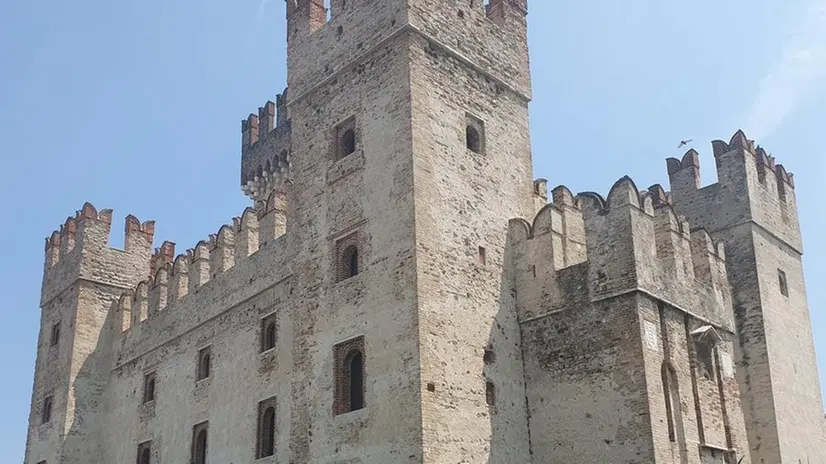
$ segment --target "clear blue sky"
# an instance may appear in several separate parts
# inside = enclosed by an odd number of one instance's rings
[[[0,403],[0,463],[22,462],[39,320],[38,306],[44,238],[86,201],[115,210],[117,243],[121,241],[121,218],[128,213],[158,221],[156,238],[174,240],[184,249],[213,232],[248,205],[239,188],[240,119],[282,90],[285,81],[284,0],[238,0],[44,1],[5,1],[0,8],[0,173],[0,198],[7,199],[0,239],[3,248],[0,278],[4,324],[0,324],[0,351],[4,356]],[[826,171],[820,144],[826,120],[826,0],[696,0],[689,2],[602,0],[598,2],[531,0],[530,13],[534,97],[532,112],[535,176],[548,178],[551,185],[566,184],[574,191],[593,190],[605,193],[616,179],[628,173],[642,186],[667,182],[664,158],[683,154],[675,148],[680,139],[694,138],[701,154],[705,181],[715,181],[710,140],[730,137],[740,126],[796,174],[798,198],[806,244],[806,264],[810,304],[822,373],[826,364],[826,289],[822,284],[826,266],[826,223],[822,217]]]

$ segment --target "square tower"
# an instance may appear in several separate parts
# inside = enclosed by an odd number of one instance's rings
[[[794,187],[794,176],[739,130],[729,142],[713,141],[713,147],[719,182],[700,188],[699,155],[691,149],[682,160],[668,159],[668,168],[675,208],[689,219],[694,226],[706,228],[714,238],[725,243],[728,257],[727,267],[732,289],[733,304],[738,337],[738,373],[752,462],[826,462],[826,437],[818,374],[802,265],[802,245]]]

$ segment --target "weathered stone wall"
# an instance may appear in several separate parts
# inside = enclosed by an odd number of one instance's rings
[[[535,462],[612,462],[643,463],[654,462],[654,452],[648,415],[648,403],[636,298],[631,295],[594,304],[587,301],[522,323],[528,402],[530,406],[532,443]],[[584,270],[579,265],[569,271]]]
[[[747,447],[732,359],[733,320],[723,250],[702,229],[689,233],[689,225],[675,214],[657,185],[641,194],[627,177],[616,183],[606,199],[590,192],[575,197],[563,186],[554,190],[554,204],[542,209],[532,223],[520,220],[511,221],[512,258],[516,281],[518,312],[522,329],[526,381],[534,455],[541,462],[676,462],[702,462],[706,455],[722,454]],[[714,341],[714,359],[706,379],[700,368],[696,344],[707,335]],[[673,379],[672,391],[679,396],[671,414],[666,409],[665,369]]]
[[[698,154],[691,151],[680,161],[673,159],[668,161],[673,201],[678,212],[687,216],[694,225],[707,228],[714,238],[726,244],[728,273],[730,278],[738,337],[737,352],[738,374],[743,395],[743,409],[748,430],[752,462],[826,461],[822,405],[801,260],[802,247],[794,191],[794,177],[738,130],[729,143],[713,141],[719,183],[700,188]],[[783,272],[788,286],[788,297],[781,294],[779,270]]]
[[[530,462],[519,327],[516,321],[514,283],[506,268],[507,219],[534,212],[527,100],[498,82],[500,69],[492,69],[470,57],[461,58],[438,38],[427,38],[411,28],[410,56],[413,115],[413,139],[418,287],[421,350],[424,463],[461,462]],[[463,29],[469,48],[472,36],[476,38],[477,55],[497,41],[498,48],[510,43],[510,36],[484,17],[482,10],[468,12],[464,22],[455,16],[457,9],[434,2],[411,2],[411,10],[431,8],[427,13],[440,16],[453,35]],[[482,154],[471,151],[466,144],[466,128],[471,120],[480,125]]]
[[[87,204],[46,241],[46,259],[41,300],[42,316],[30,417],[26,462],[40,462],[85,463],[97,461],[101,453],[100,428],[104,424],[107,412],[103,405],[109,377],[107,360],[111,353],[109,340],[102,337],[111,315],[110,310],[122,292],[133,286],[148,274],[153,228],[151,221],[142,225],[131,215],[126,220],[124,250],[111,249],[108,244],[112,211],[104,210],[99,213],[93,206]],[[51,421],[42,425],[42,407],[44,398],[49,395],[53,398]],[[60,335],[57,346],[51,346],[51,329],[59,321]]]
[[[415,262],[409,66],[406,35],[385,35],[383,42],[356,47],[350,38],[384,28],[385,13],[363,11],[364,18],[355,18],[347,24],[341,44],[323,50],[325,30],[317,31],[319,43],[300,50],[291,49],[289,110],[292,117],[293,189],[288,212],[288,245],[295,254],[294,279],[299,283],[293,296],[294,326],[290,452],[294,462],[421,462],[421,421]],[[365,342],[366,409],[333,417],[333,349],[336,344],[361,335]],[[340,281],[336,253],[340,239],[358,243],[359,275]],[[356,151],[338,160],[335,156],[335,127],[354,117]],[[297,75],[314,76],[330,63],[336,73],[324,81],[313,77],[313,90],[306,89],[309,81],[294,85]],[[347,59],[328,55],[346,42],[350,45]],[[369,4],[382,9],[394,2],[352,2],[354,9]]]

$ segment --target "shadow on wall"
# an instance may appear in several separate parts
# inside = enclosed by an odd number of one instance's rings
[[[526,464],[531,462],[530,445],[530,435],[522,349],[521,331],[516,312],[516,285],[512,266],[512,247],[508,236],[502,260],[503,264],[500,280],[498,311],[493,319],[484,356],[483,372],[485,380],[485,399],[488,405],[491,435],[488,464]]]
[[[117,299],[109,307],[94,349],[90,352],[78,371],[73,384],[69,385],[69,395],[75,402],[73,416],[65,418],[68,426],[62,440],[61,455],[58,462],[65,464],[86,464],[104,461],[101,435],[106,426],[105,408],[107,407],[107,390],[112,362],[107,347],[112,347],[114,321],[117,311]],[[78,312],[77,318],[85,317],[82,310]],[[79,335],[75,328],[75,337]],[[79,344],[75,341],[75,350]],[[76,319],[75,327],[79,325]],[[74,356],[79,354],[75,351]]]

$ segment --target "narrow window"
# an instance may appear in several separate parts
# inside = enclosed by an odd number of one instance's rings
[[[467,149],[475,153],[482,154],[485,152],[485,141],[484,122],[477,118],[467,113],[466,118],[466,135],[465,140]]]
[[[706,341],[702,341],[697,343],[695,348],[698,367],[701,376],[709,380],[715,380],[714,359],[714,346]]]
[[[349,411],[361,410],[364,406],[364,394],[363,390],[364,386],[363,371],[363,357],[361,351],[354,350],[348,355],[346,368],[349,378]]]
[[[145,374],[144,381],[144,389],[143,402],[147,403],[155,400],[156,377],[155,373]]]
[[[193,433],[192,454],[191,458],[193,464],[206,464],[207,451],[208,445],[208,423],[204,422],[195,426],[193,429]]]
[[[476,153],[480,153],[481,149],[480,136],[478,130],[474,127],[469,124],[466,128],[466,145],[468,149]]]
[[[478,263],[483,266],[486,265],[486,250],[485,248],[480,246],[478,249]]]
[[[200,350],[198,356],[198,361],[197,380],[202,380],[207,378],[210,376],[211,362],[211,350],[209,346]]]
[[[343,158],[355,152],[356,150],[356,137],[355,118],[351,117],[337,126],[334,132],[336,157],[339,159]]]
[[[488,406],[495,406],[496,401],[495,388],[494,384],[488,381],[486,384],[486,391],[485,389],[486,397],[486,402]]]
[[[668,433],[670,442],[676,442],[676,423],[675,419],[680,410],[676,381],[667,364],[663,364],[662,371],[662,378],[666,410]]]
[[[276,413],[275,406],[275,399],[272,398],[259,403],[258,420],[258,458],[273,456],[275,452],[275,417]]]
[[[50,338],[50,347],[53,347],[58,345],[60,337],[60,321],[52,326]]]
[[[41,414],[42,424],[50,423],[51,419],[53,396],[46,396],[43,401]]]
[[[334,406],[335,414],[341,414],[365,408],[364,340],[362,336],[339,345],[334,348],[334,373],[335,391]]]
[[[358,261],[358,248],[354,245],[349,245],[344,251],[342,255],[343,279],[353,277],[358,274],[359,270]]]
[[[785,272],[782,270],[778,269],[778,278],[780,291],[783,296],[787,297],[789,296],[789,292],[787,278]]]
[[[275,316],[274,314],[263,319],[261,325],[261,351],[264,352],[275,348],[276,344],[276,337],[277,329]]]
[[[342,156],[346,156],[355,152],[355,133],[353,129],[348,129],[342,134],[341,142]]]
[[[137,464],[151,464],[151,442],[145,442],[138,445]]]

